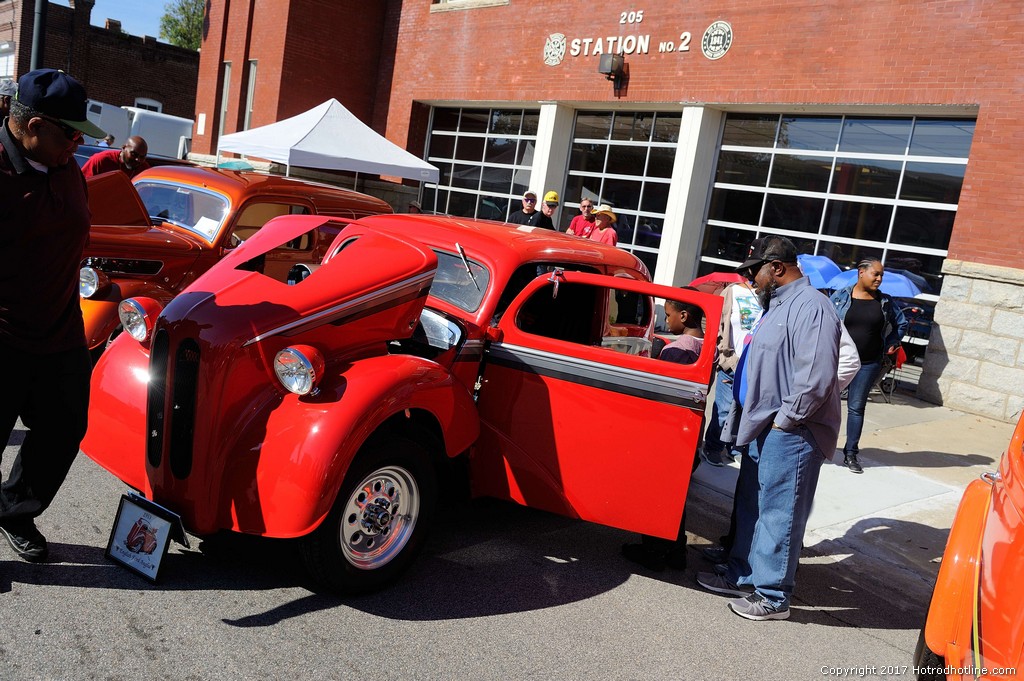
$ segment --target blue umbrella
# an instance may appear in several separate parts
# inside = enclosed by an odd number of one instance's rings
[[[819,289],[828,288],[827,282],[834,277],[841,273],[841,269],[828,256],[816,255],[799,254],[797,258],[801,271],[808,277],[812,286]]]
[[[880,288],[882,292],[894,297],[911,298],[918,296],[922,292],[908,277],[891,271],[885,270]],[[835,276],[827,282],[826,288],[835,289],[846,288],[856,283],[859,270],[855,269],[850,269]]]

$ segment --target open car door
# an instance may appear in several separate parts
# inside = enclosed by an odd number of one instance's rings
[[[483,432],[470,460],[475,492],[631,531],[674,539],[678,532],[695,454],[701,438],[703,418],[714,362],[716,335],[722,308],[720,297],[630,279],[558,270],[533,280],[517,297],[503,315],[488,351],[478,403]],[[697,362],[686,365],[650,358],[654,297],[690,302],[702,308],[709,332]]]

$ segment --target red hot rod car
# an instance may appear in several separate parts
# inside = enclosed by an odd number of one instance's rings
[[[380,215],[345,224],[320,263],[298,265],[284,278],[265,269],[265,253],[336,220],[312,215],[275,218],[166,305],[144,297],[121,302],[122,333],[95,366],[89,430],[82,451],[126,483],[181,514],[187,529],[200,536],[224,529],[271,537],[302,538],[303,555],[310,572],[330,589],[354,594],[394,580],[422,544],[439,492],[439,476],[460,468],[472,492],[627,530],[674,539],[680,524],[712,371],[714,343],[706,343],[697,363],[684,365],[651,359],[655,298],[683,299],[703,307],[711,330],[718,326],[721,298],[653,284],[641,260],[622,250],[544,230],[436,216]]]

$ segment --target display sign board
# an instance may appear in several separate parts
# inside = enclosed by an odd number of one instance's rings
[[[188,543],[179,515],[135,493],[130,493],[122,496],[115,518],[106,552],[107,557],[138,573],[152,582],[156,582],[162,561],[172,539],[188,547]]]

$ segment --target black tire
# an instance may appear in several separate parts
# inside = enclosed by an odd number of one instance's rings
[[[399,434],[371,438],[358,453],[339,491],[332,509],[321,525],[301,543],[303,559],[312,577],[329,590],[346,595],[366,593],[379,589],[395,581],[410,564],[423,545],[433,514],[437,496],[437,476],[429,453],[424,447]]]
[[[914,666],[918,670],[917,677],[918,681],[945,681],[946,676],[941,670],[946,666],[944,658],[936,654],[929,648],[925,640],[923,627],[919,635],[919,637],[915,651],[914,660]]]

